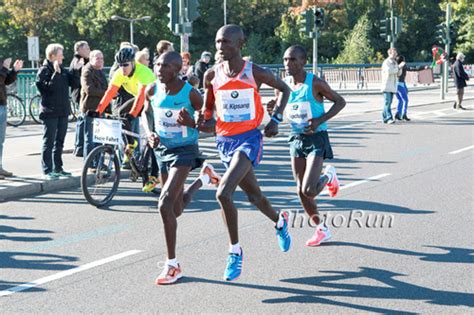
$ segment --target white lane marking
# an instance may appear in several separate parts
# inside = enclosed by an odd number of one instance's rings
[[[456,154],[472,149],[474,149],[474,145],[472,145],[461,149],[449,152],[448,154]]]
[[[26,283],[13,287],[0,292],[0,296],[5,296],[10,295],[14,293],[19,292],[33,288],[46,283],[66,277],[74,274],[80,272],[117,260],[133,255],[140,253],[143,250],[130,250],[116,255],[93,262],[64,271],[45,277]]]
[[[432,110],[430,111],[414,111],[410,114],[410,117],[416,118],[418,120],[432,119],[433,118],[435,119],[440,117],[451,116],[467,112],[460,110],[455,110],[451,107],[448,107],[448,108]],[[465,106],[465,108],[469,109],[473,108],[473,106]],[[427,116],[429,117],[424,117]]]
[[[342,185],[340,186],[340,190],[344,190],[345,189],[350,188],[367,183],[385,177],[392,175],[391,173],[384,173],[370,177],[366,179],[353,182],[346,185]],[[325,189],[317,196],[328,196],[329,194],[327,189]],[[299,198],[295,198],[290,201],[291,202],[300,202]]]
[[[364,122],[352,124],[347,125],[337,126],[329,128],[328,127],[328,131],[332,131],[340,129],[345,129],[362,126],[373,124],[378,122],[378,120],[374,120],[372,121]]]

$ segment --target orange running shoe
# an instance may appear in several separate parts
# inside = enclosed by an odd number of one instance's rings
[[[177,267],[169,266],[171,265],[166,265],[161,273],[157,278],[154,283],[158,285],[163,285],[175,283],[176,281],[182,277],[181,269],[179,263]]]
[[[308,240],[307,239],[306,246],[312,247],[317,246],[318,246],[322,243],[325,242],[331,238],[331,233],[329,229],[329,228],[318,225],[314,234],[313,237]]]
[[[331,177],[331,181],[329,181],[326,185],[328,189],[329,195],[334,198],[337,194],[339,190],[340,186],[335,167],[331,165],[327,165],[325,169],[325,174],[331,174],[327,177]]]
[[[200,175],[204,175],[205,174],[209,176],[210,180],[210,184],[217,186],[219,183],[221,179],[221,177],[214,169],[212,165],[206,162],[204,162],[202,168],[200,172]]]

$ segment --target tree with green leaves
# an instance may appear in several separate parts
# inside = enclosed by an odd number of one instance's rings
[[[351,33],[347,37],[344,43],[344,48],[342,52],[337,57],[334,62],[338,64],[346,64],[369,63],[373,59],[374,55],[374,51],[371,45],[369,38],[369,23],[367,15],[363,15],[358,21]]]

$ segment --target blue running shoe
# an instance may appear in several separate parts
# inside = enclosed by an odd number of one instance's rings
[[[276,228],[276,232],[278,239],[279,244],[281,251],[286,252],[290,249],[291,243],[291,236],[289,235],[288,228],[288,213],[286,212],[280,212],[280,216],[282,216],[284,222],[282,227],[280,228],[274,227]]]
[[[242,270],[243,256],[243,252],[241,249],[241,253],[242,254],[238,255],[234,253],[229,253],[227,260],[227,264],[224,275],[224,279],[227,281],[232,281],[236,279],[240,276]]]

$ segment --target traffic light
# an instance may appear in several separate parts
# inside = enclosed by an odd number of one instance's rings
[[[389,39],[390,27],[390,20],[389,18],[385,18],[380,20],[380,36],[385,39]]]
[[[299,30],[301,33],[305,33],[309,35],[313,30],[314,24],[314,14],[312,9],[308,9],[301,13],[300,17],[298,21]]]
[[[402,31],[402,19],[400,17],[396,17],[393,19],[395,19],[394,23],[395,23],[394,27],[394,31],[395,35],[397,35],[401,33]]]
[[[186,0],[186,12],[185,10],[186,16],[186,20],[189,22],[191,22],[195,20],[200,16],[199,9],[199,0]]]
[[[316,27],[321,28],[324,24],[324,9],[322,8],[316,8],[314,15],[315,15],[315,23]]]
[[[436,41],[440,43],[445,44],[447,43],[447,38],[446,25],[445,23],[441,23],[436,26]]]
[[[457,34],[458,24],[455,22],[451,22],[449,25],[449,42],[452,43],[455,41]]]
[[[169,0],[168,5],[169,9],[168,18],[169,18],[168,27],[173,33],[179,33],[179,0]]]

